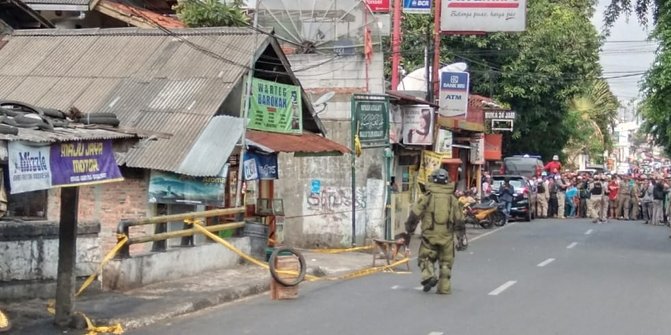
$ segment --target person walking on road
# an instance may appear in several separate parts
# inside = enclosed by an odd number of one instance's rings
[[[504,183],[500,186],[499,191],[499,198],[504,204],[504,211],[506,215],[506,223],[509,220],[513,201],[515,192],[513,187],[510,183],[509,178],[505,178]]]
[[[593,219],[592,223],[600,223],[605,222],[607,216],[603,213],[607,213],[607,209],[602,211],[603,198],[608,199],[604,194],[604,188],[601,182],[601,177],[597,175],[592,183],[589,188],[590,189],[589,210],[589,217]]]
[[[583,218],[588,217],[589,200],[591,197],[588,177],[583,177],[585,178],[579,176],[578,178],[579,186],[578,184],[579,196],[578,213],[578,217]]]
[[[544,171],[545,169],[548,173],[557,174],[561,171],[562,166],[559,160],[559,156],[558,155],[554,155],[551,162],[548,162],[544,167]]]
[[[421,284],[425,293],[437,285],[437,294],[451,294],[451,271],[455,254],[455,233],[459,241],[464,240],[460,237],[465,236],[465,219],[460,205],[455,195],[455,182],[450,182],[447,170],[439,169],[432,173],[426,186],[426,192],[418,201],[412,209],[405,223],[405,232],[398,235],[396,239],[402,238],[405,244],[409,245],[411,235],[415,230],[420,220],[422,221],[421,230],[421,243],[418,254],[418,264],[421,270],[422,276]],[[439,266],[439,273],[437,278],[435,272],[435,265],[437,261]]]

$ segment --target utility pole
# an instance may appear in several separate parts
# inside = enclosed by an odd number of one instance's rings
[[[440,90],[440,52],[441,32],[440,28],[441,14],[441,0],[434,0],[434,44],[433,42],[434,58],[432,72],[432,76],[431,80],[433,84],[433,95],[434,101],[431,102],[439,103],[438,99]]]
[[[398,86],[399,82],[399,77],[401,42],[401,17],[402,13],[401,6],[401,0],[394,0],[393,16],[392,43],[392,55],[391,76],[392,74],[391,83],[391,89],[396,90]]]

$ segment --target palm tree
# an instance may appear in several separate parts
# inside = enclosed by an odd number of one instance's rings
[[[619,102],[610,90],[606,81],[599,79],[588,84],[586,89],[582,94],[575,97],[569,102],[569,112],[565,121],[571,130],[571,133],[565,149],[570,162],[575,161],[578,155],[584,153],[588,153],[592,155],[600,155],[604,150],[612,148],[612,141],[608,135],[608,130],[614,126],[619,106]]]

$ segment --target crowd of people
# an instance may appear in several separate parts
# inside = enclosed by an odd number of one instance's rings
[[[530,209],[536,218],[590,218],[593,223],[605,223],[609,220],[638,220],[651,225],[669,225],[671,218],[671,183],[669,174],[662,171],[654,171],[646,175],[636,168],[625,174],[583,173],[563,171],[558,157],[554,156],[552,161],[545,165],[544,170],[540,176],[530,178],[530,183],[536,197],[531,199]],[[488,175],[483,181],[483,194],[491,192]]]
[[[655,225],[668,224],[671,213],[671,192],[669,179],[661,175],[611,175],[601,174],[591,175],[586,173],[580,174],[570,172],[558,173],[556,170],[549,174],[543,172],[542,176],[532,179],[532,186],[536,188],[537,196],[531,208],[537,218],[553,217],[562,219],[567,217],[586,218],[591,218],[594,223],[603,223],[610,219],[627,220],[642,220],[646,223]]]

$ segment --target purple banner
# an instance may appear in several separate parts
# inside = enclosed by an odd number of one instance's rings
[[[124,180],[115,161],[111,140],[99,140],[97,141],[67,142],[52,145],[50,158],[52,177],[52,187],[63,186],[76,186],[86,184],[95,184],[104,182]]]

